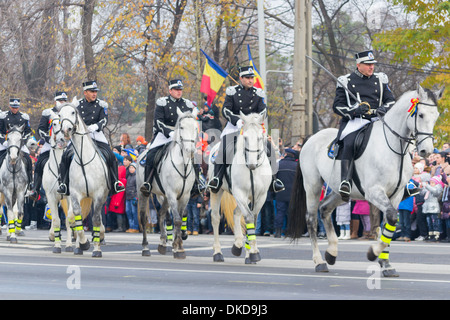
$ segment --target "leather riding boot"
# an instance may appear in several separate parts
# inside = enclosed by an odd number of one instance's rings
[[[145,173],[144,173],[146,178],[144,183],[141,185],[140,190],[143,195],[147,197],[150,196],[151,190],[151,185],[153,178],[153,169],[151,166],[149,169],[150,171],[147,175],[147,165],[145,168]],[[147,176],[148,174],[148,178]]]
[[[59,185],[57,190],[56,190],[58,194],[65,195],[70,195],[69,186],[69,171],[70,163],[72,158],[73,152],[72,148],[69,146],[63,153],[59,167],[59,172],[58,181]]]
[[[342,181],[339,187],[339,192],[343,201],[348,202],[350,199],[351,188],[350,177],[351,176],[350,167],[351,161],[349,160],[341,160],[341,181]]]
[[[35,170],[34,177],[34,181],[32,189],[29,195],[29,198],[34,201],[37,201],[39,197],[39,193],[41,186],[42,181],[42,177],[39,171],[37,170]]]
[[[219,190],[222,184],[222,180],[225,170],[226,165],[222,163],[216,163],[214,166],[214,176],[209,182],[208,186],[211,190],[213,193],[217,193]]]

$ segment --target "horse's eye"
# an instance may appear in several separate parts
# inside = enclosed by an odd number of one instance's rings
[[[421,113],[420,112],[419,116],[422,120],[424,117],[425,116]]]

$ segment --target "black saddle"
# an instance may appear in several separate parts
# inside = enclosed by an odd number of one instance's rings
[[[366,148],[368,141],[370,137],[373,126],[373,122],[366,125],[360,129],[357,133],[353,142],[354,152],[354,160],[359,159],[364,152]],[[338,160],[342,160],[343,140],[339,141],[337,136],[328,147],[328,156],[332,159],[336,158]]]

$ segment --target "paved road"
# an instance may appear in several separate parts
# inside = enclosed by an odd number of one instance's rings
[[[405,243],[393,242],[391,249],[392,263],[400,274],[399,278],[378,278],[377,264],[366,260],[365,255],[370,241],[341,241],[339,245],[340,252],[336,264],[329,267],[330,272],[325,274],[315,273],[312,261],[309,239],[303,238],[295,245],[286,240],[269,237],[258,237],[262,260],[255,265],[245,265],[243,257],[233,257],[230,252],[233,241],[233,236],[220,236],[226,262],[217,264],[212,261],[212,247],[213,237],[209,235],[190,236],[185,245],[188,257],[184,260],[174,260],[170,253],[163,257],[156,251],[159,235],[149,235],[152,257],[142,257],[140,250],[141,234],[106,233],[106,245],[102,247],[104,258],[91,258],[92,248],[82,256],[75,256],[71,253],[52,254],[52,244],[48,240],[47,231],[26,231],[25,237],[19,237],[19,243],[14,245],[6,243],[4,231],[0,238],[0,268],[2,275],[0,286],[0,299],[137,299],[186,300],[179,305],[177,312],[197,312],[187,309],[193,300],[200,307],[203,300],[240,300],[254,303],[271,300],[360,299],[446,299],[450,290],[450,244],[417,242]],[[326,247],[326,240],[320,240],[322,252]],[[226,313],[225,305],[220,311]]]

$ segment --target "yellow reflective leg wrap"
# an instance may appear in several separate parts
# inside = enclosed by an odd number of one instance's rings
[[[380,254],[378,258],[381,259],[388,260],[389,258],[389,253],[388,251],[384,251],[381,253]]]
[[[93,227],[93,242],[96,243],[96,242],[99,243],[100,241],[100,227]]]
[[[13,220],[9,220],[8,223],[8,228],[10,233],[13,232],[15,232],[15,221]]]
[[[396,227],[395,225],[393,226],[387,223],[386,223],[383,229],[380,239],[384,243],[389,245],[392,239],[396,229]]]
[[[186,231],[187,229],[187,217],[183,217],[182,220],[181,231]]]
[[[75,218],[75,231],[81,231],[83,230],[82,221],[82,216],[80,215],[76,215]]]
[[[61,235],[60,228],[54,228],[54,237],[55,242],[57,242],[61,241]]]
[[[173,240],[173,225],[167,225],[166,228],[167,236],[167,240]]]
[[[251,249],[250,248],[249,242],[252,241],[256,240],[255,225],[252,223],[246,225],[247,231],[247,240],[245,246],[247,249]]]
[[[22,220],[18,219],[15,221],[15,227],[17,232],[19,232],[23,229],[21,227],[22,225]]]

